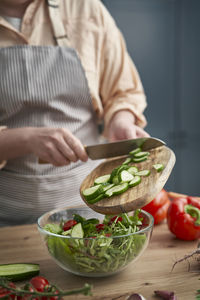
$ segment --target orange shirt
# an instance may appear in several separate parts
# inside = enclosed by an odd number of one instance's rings
[[[70,46],[76,50],[80,58],[86,74],[94,108],[99,120],[104,120],[105,136],[107,127],[114,113],[122,109],[131,111],[135,115],[137,125],[143,127],[147,124],[143,112],[146,106],[146,101],[141,81],[135,66],[128,54],[124,40],[112,17],[99,0],[60,0],[60,11],[63,23],[69,40]],[[22,22],[20,33],[13,27],[2,17],[0,17],[0,47],[12,46],[21,44],[30,45],[56,45],[48,10],[45,0],[35,0],[27,7]]]

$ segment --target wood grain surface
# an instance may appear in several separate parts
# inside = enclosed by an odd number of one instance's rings
[[[104,214],[117,214],[134,210],[142,207],[148,203],[158,194],[165,184],[172,170],[175,163],[175,156],[172,150],[166,146],[163,146],[150,150],[150,154],[147,160],[140,163],[132,164],[140,170],[150,170],[151,172],[147,178],[143,176],[140,184],[134,187],[130,188],[125,192],[119,195],[112,196],[112,197],[103,199],[95,204],[89,204],[84,198],[82,194],[83,190],[90,187],[94,185],[94,180],[98,177],[106,174],[110,174],[113,169],[121,165],[124,161],[127,156],[125,157],[116,158],[107,160],[95,168],[83,181],[80,188],[80,193],[83,200],[87,205],[97,212]],[[164,166],[164,170],[158,173],[152,166],[161,162]]]
[[[31,225],[11,227],[0,228],[0,264],[6,263],[29,262],[40,263],[41,275],[47,277],[51,283],[55,283],[61,288],[65,290],[82,287],[86,282],[92,285],[93,296],[90,297],[81,295],[65,297],[66,300],[125,300],[127,296],[133,293],[140,293],[148,300],[154,300],[158,299],[153,296],[154,290],[167,290],[174,291],[179,300],[195,300],[196,290],[200,288],[200,266],[194,258],[190,260],[190,265],[186,262],[177,265],[172,272],[172,266],[176,259],[180,258],[194,250],[197,246],[197,241],[189,242],[178,240],[170,233],[165,223],[160,225],[155,226],[149,246],[140,258],[136,262],[131,264],[123,271],[115,275],[104,278],[86,278],[73,275],[61,269],[49,256],[35,225]]]

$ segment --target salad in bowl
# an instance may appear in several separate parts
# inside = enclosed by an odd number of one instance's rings
[[[95,212],[88,207],[83,206],[81,207],[65,208],[61,210],[55,210],[42,215],[38,220],[38,229],[44,240],[49,253],[53,258],[57,264],[67,271],[77,275],[93,277],[99,277],[111,275],[123,269],[130,263],[134,261],[141,255],[148,245],[151,235],[153,227],[153,217],[148,213],[142,210],[137,210],[129,214],[125,213],[118,215],[102,215]]]

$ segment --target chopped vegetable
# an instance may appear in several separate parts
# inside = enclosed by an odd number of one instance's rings
[[[122,193],[126,191],[127,190],[129,186],[128,183],[124,182],[124,183],[117,185],[113,187],[105,192],[105,196],[110,197],[113,195],[117,195]]]
[[[137,153],[133,156],[136,158],[139,158],[149,156],[150,154],[151,153],[147,152],[142,151]]]
[[[198,198],[192,197],[188,197],[186,198],[178,198],[172,201],[170,205],[168,210],[167,217],[168,226],[171,232],[178,238],[184,240],[195,240],[200,238],[200,201]]]
[[[88,188],[83,191],[83,194],[86,200],[90,200],[95,198],[100,195],[103,191],[103,189],[102,185],[98,184],[100,185],[96,185],[92,187]]]
[[[146,158],[149,156],[142,156],[144,157],[137,158],[133,158],[132,161],[136,163],[142,162],[148,159]]]
[[[141,177],[139,176],[134,176],[133,181],[132,179],[129,183],[129,187],[133,187],[137,185],[141,182]]]
[[[141,176],[149,176],[150,174],[150,170],[143,170],[138,172],[134,175]]]
[[[112,175],[108,174],[106,175],[104,175],[99,177],[95,179],[94,184],[96,185],[104,183],[108,183],[110,179],[110,176]]]
[[[124,171],[120,172],[118,176],[119,182],[128,182],[132,180],[134,178],[133,175],[128,172],[129,171],[123,170]]]
[[[130,152],[129,153],[130,156],[136,156],[134,155],[138,153],[141,152],[141,148],[139,147],[135,149]]]
[[[164,168],[164,165],[162,164],[154,164],[153,167],[157,172],[161,172]]]

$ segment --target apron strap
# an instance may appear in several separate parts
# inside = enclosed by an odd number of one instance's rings
[[[65,29],[60,15],[59,6],[59,0],[46,0],[48,7],[50,17],[51,21],[53,27],[54,37],[56,41],[59,46],[68,47],[70,47],[70,45]]]

